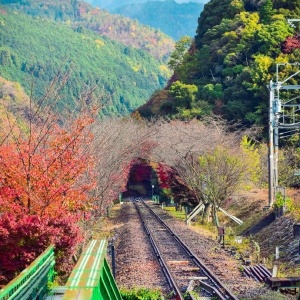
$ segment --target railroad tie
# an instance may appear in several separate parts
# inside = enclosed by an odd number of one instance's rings
[[[169,260],[168,263],[171,264],[186,265],[190,263],[188,260]]]
[[[204,276],[201,276],[197,277],[190,277],[187,279],[195,281],[200,280],[206,280],[209,278]]]
[[[200,271],[200,268],[198,267],[186,267],[182,268],[182,271],[187,272],[196,272]]]

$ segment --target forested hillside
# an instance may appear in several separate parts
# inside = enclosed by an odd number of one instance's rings
[[[18,10],[37,18],[49,18],[58,22],[62,22],[67,25],[80,32],[89,29],[102,36],[107,36],[111,39],[115,40],[128,46],[132,46],[136,48],[141,49],[149,53],[156,58],[165,60],[173,50],[174,46],[174,42],[171,38],[159,31],[144,25],[139,24],[136,20],[132,20],[118,15],[113,15],[104,10],[98,8],[94,8],[89,4],[83,1],[75,0],[49,0],[45,1],[39,0],[30,0],[26,1],[18,0],[1,0],[0,2],[13,9]]]
[[[165,90],[154,94],[148,104],[139,110],[145,116],[156,113],[184,119],[203,116],[212,112],[233,121],[241,120],[245,124],[254,124],[263,125],[267,124],[268,105],[269,93],[267,87],[269,82],[274,76],[276,63],[295,62],[300,62],[299,23],[295,24],[296,28],[291,27],[287,20],[289,18],[297,18],[300,14],[300,2],[296,0],[288,1],[274,1],[268,0],[257,2],[246,0],[225,1],[213,0],[206,4],[198,22],[197,34],[194,41],[182,40],[177,43],[176,50],[173,54],[170,64],[174,71],[174,75]],[[281,72],[280,76],[285,77],[297,69],[290,68]]]
[[[70,77],[63,91],[64,105],[70,109],[74,108],[76,98],[89,87],[93,87],[95,96],[99,98],[103,106],[102,115],[125,115],[146,101],[154,90],[163,87],[168,76],[168,70],[162,63],[144,51],[132,48],[111,40],[107,37],[96,34],[88,30],[75,29],[67,23],[59,24],[51,20],[39,17],[34,18],[16,11],[12,11],[5,6],[0,6],[0,46],[0,70],[1,76],[8,80],[21,83],[29,94],[32,83],[34,95],[38,97],[44,93],[45,89],[58,72],[70,72]]]
[[[180,4],[174,1],[149,1],[145,3],[135,3],[127,5],[124,5],[114,10],[113,13],[121,14],[132,19],[137,19],[140,23],[148,25],[155,28],[159,28],[163,32],[167,34],[176,40],[183,36],[187,35],[194,37],[196,32],[197,20],[203,8],[204,4],[201,4],[193,2]]]

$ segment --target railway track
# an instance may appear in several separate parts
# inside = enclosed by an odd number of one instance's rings
[[[134,202],[134,203],[156,256],[175,300],[182,300],[191,286],[197,283],[193,291],[190,295],[197,293],[200,299],[206,299],[237,300],[238,298],[214,275],[212,271],[207,268],[194,254],[179,238],[161,218],[143,201]]]

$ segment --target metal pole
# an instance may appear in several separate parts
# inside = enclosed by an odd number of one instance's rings
[[[274,178],[274,191],[278,185],[278,163],[279,139],[279,129],[277,125],[274,128]]]
[[[111,244],[111,251],[112,267],[112,271],[114,279],[116,278],[116,269],[115,254],[115,249],[113,244]]]
[[[278,80],[278,65],[276,65],[276,89],[277,90],[273,89],[273,102],[272,100],[273,108],[273,116],[274,136],[274,177],[275,175],[274,182],[274,195],[276,198],[276,189],[278,185],[278,177],[279,179],[278,172],[279,148],[279,119],[282,111],[281,108],[281,103],[280,94],[279,90],[281,86],[281,84]]]
[[[270,87],[269,108],[269,145],[268,154],[269,158],[268,162],[269,187],[269,196],[268,203],[270,208],[273,205],[274,199],[274,159],[273,132],[273,119],[274,121],[273,115],[274,111],[273,109],[274,95],[273,82],[271,79],[270,83]]]

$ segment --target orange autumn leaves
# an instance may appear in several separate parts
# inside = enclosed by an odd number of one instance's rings
[[[89,192],[95,187],[94,173],[94,160],[88,148],[93,136],[90,129],[93,119],[83,114],[63,128],[52,122],[48,123],[31,124],[29,133],[11,137],[0,145],[0,212],[8,212],[55,216],[63,215],[68,212],[80,212],[92,207],[92,200]]]

